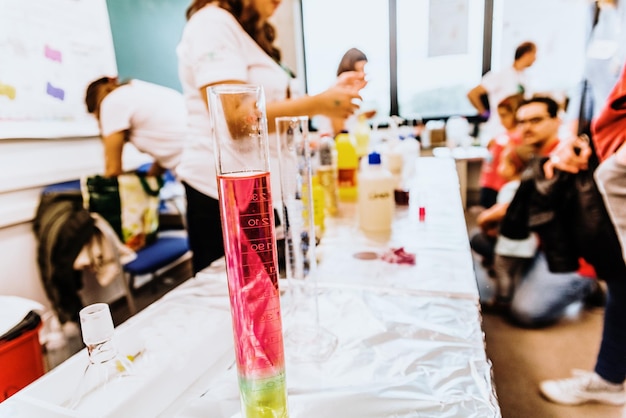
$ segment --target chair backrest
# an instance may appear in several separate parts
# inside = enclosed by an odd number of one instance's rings
[[[71,180],[69,181],[53,184],[47,186],[43,188],[42,194],[47,194],[53,192],[77,191],[80,191],[80,180]]]

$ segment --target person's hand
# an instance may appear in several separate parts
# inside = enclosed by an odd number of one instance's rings
[[[543,164],[544,174],[547,179],[551,179],[554,175],[555,169],[571,173],[577,173],[588,168],[588,161],[592,151],[589,145],[589,139],[586,135],[583,135],[562,141],[550,155],[550,158]]]
[[[358,71],[346,71],[338,76],[335,85],[337,87],[341,87],[353,90],[357,93],[359,91],[367,85],[367,81],[365,79],[365,73]]]
[[[319,106],[319,113],[326,116],[332,117],[347,118],[357,111],[360,108],[358,103],[362,100],[361,96],[356,91],[342,87],[334,86],[317,95]]]

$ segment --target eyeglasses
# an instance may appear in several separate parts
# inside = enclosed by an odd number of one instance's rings
[[[526,119],[517,119],[517,124],[520,125],[528,124],[532,125],[536,125],[547,119],[551,118],[551,116],[547,115],[545,116],[539,116],[533,117]]]

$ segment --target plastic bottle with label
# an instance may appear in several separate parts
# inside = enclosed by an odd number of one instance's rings
[[[336,215],[338,211],[337,160],[337,152],[334,140],[330,135],[326,134],[320,138],[319,153],[319,162],[316,173],[320,185],[323,190],[324,196],[324,206],[328,215],[332,216]]]
[[[394,195],[394,179],[391,173],[382,166],[380,153],[373,152],[368,155],[368,164],[359,175],[358,206],[358,216],[360,229],[370,232],[385,232],[391,230],[395,208]]]
[[[353,140],[350,134],[346,131],[343,131],[335,137],[335,145],[337,152],[338,184],[338,193],[340,200],[349,201],[356,201],[358,190],[357,187],[357,177],[359,164],[359,160]]]

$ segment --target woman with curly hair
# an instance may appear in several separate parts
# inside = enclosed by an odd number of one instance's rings
[[[294,75],[281,64],[281,52],[274,44],[277,32],[268,21],[280,4],[280,0],[197,0],[192,2],[186,13],[188,20],[177,49],[179,65],[179,74],[187,106],[190,138],[184,151],[177,173],[186,188],[187,208],[187,221],[190,245],[193,252],[193,268],[196,273],[224,254],[219,207],[207,96],[207,88],[221,83],[262,85],[265,93],[268,130],[274,131],[274,118],[282,116],[308,116],[319,115],[348,117],[358,109],[359,91],[364,84],[363,75],[356,72],[339,83],[316,95],[306,95],[295,98],[289,93],[289,81]],[[271,158],[272,165],[276,163],[276,158]]]

